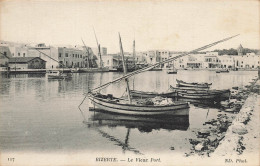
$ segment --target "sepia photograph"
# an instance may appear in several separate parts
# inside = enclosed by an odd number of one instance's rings
[[[131,1],[113,0],[0,0],[0,165],[7,166],[132,166],[191,166],[195,165],[210,166],[260,166],[260,132],[259,115],[260,95],[260,0],[135,0]]]

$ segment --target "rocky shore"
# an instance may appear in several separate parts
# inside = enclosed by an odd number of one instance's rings
[[[248,86],[240,87],[233,87],[231,92],[231,96],[230,100],[225,101],[221,102],[222,109],[219,113],[217,118],[211,120],[204,123],[204,128],[194,131],[197,137],[189,140],[192,147],[190,152],[185,154],[187,157],[190,156],[214,157],[231,156],[240,156],[238,157],[245,156],[249,160],[250,158],[254,159],[258,159],[259,155],[259,136],[260,138],[259,129],[259,98],[260,82],[257,78],[252,80]],[[259,161],[251,160],[251,162],[255,161],[254,165],[258,165]],[[245,162],[242,158],[241,163]],[[253,153],[250,157],[248,155]]]

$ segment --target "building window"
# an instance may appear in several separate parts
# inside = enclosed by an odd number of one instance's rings
[[[80,55],[80,58],[82,58],[82,55]]]
[[[25,57],[25,53],[23,53],[23,57]]]
[[[68,57],[68,53],[65,53],[65,57]],[[66,64],[67,66],[67,61]]]
[[[62,53],[59,53],[59,57],[62,57]]]
[[[18,56],[20,56],[20,53],[18,53]]]
[[[73,56],[74,58],[74,53]]]
[[[243,60],[241,63],[243,64]]]

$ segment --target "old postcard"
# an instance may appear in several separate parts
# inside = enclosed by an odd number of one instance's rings
[[[112,165],[136,165],[145,166],[149,165],[174,166],[186,165],[241,166],[259,166],[259,98],[260,81],[259,1],[255,0],[200,0],[196,1],[188,0],[135,0],[131,1],[115,0],[29,0],[0,0],[0,161],[0,166],[77,165],[81,166]]]

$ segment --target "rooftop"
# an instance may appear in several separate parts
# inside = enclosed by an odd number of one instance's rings
[[[9,63],[26,63],[36,58],[43,60],[41,61],[46,61],[38,57],[14,57],[9,59]]]

